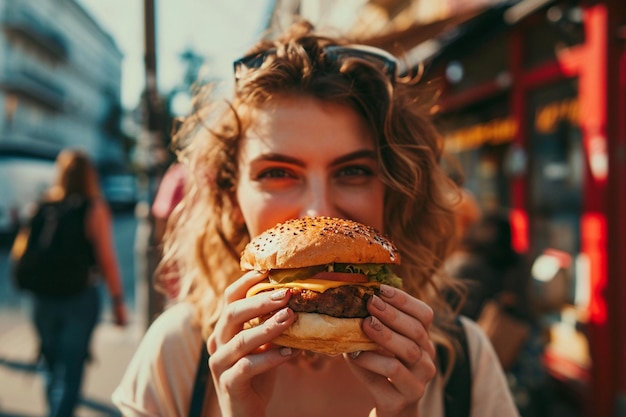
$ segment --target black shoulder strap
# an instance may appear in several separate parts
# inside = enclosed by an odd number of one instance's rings
[[[190,408],[188,417],[201,417],[205,394],[206,392],[206,387],[208,376],[208,361],[209,357],[206,344],[202,344],[201,349],[201,353],[196,373],[193,389]]]
[[[445,417],[469,417],[471,409],[471,398],[472,384],[470,359],[467,338],[464,327],[461,321],[457,317],[456,322],[456,327],[452,333],[462,348],[462,355],[457,355],[455,365],[445,386],[444,395],[444,403]],[[447,351],[438,345],[437,351],[441,368],[445,370],[447,362]]]

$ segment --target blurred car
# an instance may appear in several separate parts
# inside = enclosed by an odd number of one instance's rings
[[[101,186],[103,195],[112,209],[119,210],[133,209],[138,201],[137,185],[137,181],[135,176],[131,174],[117,174],[104,176],[101,181]]]

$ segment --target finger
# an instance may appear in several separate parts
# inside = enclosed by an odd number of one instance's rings
[[[381,320],[374,316],[370,316],[363,320],[363,332],[383,348],[395,356],[407,366],[411,366],[416,363],[422,358],[423,350],[417,342],[401,334],[394,331],[385,325]]]
[[[357,356],[343,356],[347,358],[347,363],[357,378],[361,380],[364,384],[373,394],[373,396],[380,399],[375,399],[377,407],[386,407],[390,404],[400,402],[399,394],[395,387],[390,383],[387,374],[392,372],[389,366],[381,366],[383,365],[373,366],[380,360],[373,353],[367,352],[363,352]],[[399,379],[398,375],[393,377]],[[380,358],[385,358],[379,355]]]
[[[368,302],[368,311],[374,316],[381,320],[381,322],[397,333],[403,335],[417,344],[421,349],[425,350],[433,357],[435,353],[435,347],[431,340],[426,327],[419,318],[410,315],[396,308],[392,305],[387,303],[381,298],[377,296],[372,296]],[[412,299],[416,302],[421,303],[418,299]],[[406,360],[412,361],[411,357]]]
[[[238,382],[242,383],[250,381],[254,377],[269,372],[295,355],[298,351],[288,347],[282,347],[261,353],[248,355],[237,360],[235,364],[222,372],[220,372],[220,364],[211,356],[209,360],[209,367],[214,375],[219,375],[219,380],[224,384],[232,386]]]
[[[396,330],[416,340],[420,346],[428,352],[432,358],[435,356],[435,348],[428,334],[433,321],[434,315],[432,308],[422,301],[412,296],[405,292],[390,286],[382,284],[380,290],[380,298],[385,302],[393,306],[399,310],[407,314],[407,316],[416,318],[419,322],[421,327],[425,330],[425,333],[420,332],[416,335],[406,330],[413,328],[416,322],[409,320],[403,320],[398,322],[390,321],[385,321],[390,327],[399,326]]]
[[[225,302],[228,303],[241,299],[245,298],[247,291],[255,284],[265,279],[268,275],[267,271],[262,272],[253,270],[246,273],[233,283],[225,290],[224,297]]]
[[[356,358],[348,357],[347,361],[351,368],[365,383],[375,395],[377,405],[391,408],[401,404],[415,401],[422,397],[426,386],[436,373],[436,369],[431,357],[427,358],[417,366],[411,369],[408,368],[395,358],[380,355],[374,352],[364,352]]]
[[[379,384],[384,381],[393,385],[397,391],[406,397],[412,397],[412,394],[416,388],[422,393],[427,383],[435,376],[437,371],[433,359],[426,354],[420,364],[416,365],[412,368],[408,368],[394,357],[384,356],[374,352],[364,352],[356,357],[347,356],[349,365],[363,377],[367,378],[368,382]]]
[[[429,330],[434,317],[434,313],[431,307],[422,301],[414,297],[403,291],[381,283],[380,290],[380,296],[382,300],[409,315],[417,318],[423,325],[425,329]]]
[[[252,328],[240,331],[225,343],[219,346],[211,355],[216,364],[221,364],[224,370],[229,368],[246,356],[253,354],[260,354],[259,347],[269,344],[274,339],[288,328],[295,320],[295,315],[291,309],[287,308],[283,308],[262,324]],[[291,354],[291,351],[278,347],[271,349],[263,349],[264,353],[274,350],[283,351],[284,354]]]
[[[267,291],[246,299],[241,299],[230,303],[224,308],[219,320],[217,322],[213,334],[213,340],[212,349],[225,343],[230,340],[243,329],[244,324],[253,319],[276,312],[287,305],[291,292],[287,289],[280,289],[275,291]]]

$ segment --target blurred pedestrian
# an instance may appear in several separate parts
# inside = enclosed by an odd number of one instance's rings
[[[485,214],[468,228],[457,249],[446,261],[447,270],[451,275],[465,281],[467,290],[466,298],[461,308],[461,314],[475,320],[487,330],[508,374],[512,390],[519,395],[515,396],[517,404],[523,415],[533,416],[548,415],[538,411],[546,407],[546,400],[542,394],[546,387],[546,375],[541,364],[541,357],[544,345],[542,330],[530,298],[530,286],[531,282],[530,265],[526,256],[515,251],[512,245],[512,229],[507,213],[494,212]],[[504,332],[499,334],[496,326],[504,326]],[[530,414],[526,410],[535,410]]]
[[[185,168],[182,164],[174,162],[167,170],[161,180],[151,208],[155,223],[155,242],[160,244],[165,233],[167,222],[175,208],[182,199],[184,194],[185,182]]]
[[[58,156],[56,162],[57,177],[38,205],[29,224],[21,229],[12,248],[13,262],[33,281],[28,287],[32,293],[33,309],[33,322],[40,346],[40,354],[45,370],[45,390],[48,407],[48,417],[65,417],[72,416],[77,405],[82,385],[85,364],[90,357],[90,342],[101,311],[101,303],[97,278],[102,275],[111,296],[115,323],[123,327],[127,321],[127,313],[124,302],[120,274],[112,239],[112,218],[108,207],[102,199],[96,172],[87,154],[76,150],[64,150]],[[65,260],[60,263],[50,257],[50,253]]]
[[[153,237],[160,260],[162,257],[163,243],[163,239],[167,230],[168,221],[176,217],[175,210],[183,198],[185,190],[185,183],[186,171],[185,165],[175,162],[168,168],[160,182],[156,195],[151,208],[154,221],[154,228]],[[165,263],[161,262],[155,272],[155,281],[162,293],[160,296],[160,309],[163,309],[171,299],[175,298],[179,289],[179,278],[177,269],[175,263]]]
[[[461,310],[462,314],[475,320],[479,318],[482,308],[488,300],[497,299],[502,306],[510,313],[519,318],[530,319],[531,315],[529,300],[530,271],[528,261],[512,247],[512,236],[510,223],[507,216],[497,213],[487,213],[468,227],[461,238],[458,248],[447,260],[447,267],[451,274],[466,281],[468,288],[467,300]]]

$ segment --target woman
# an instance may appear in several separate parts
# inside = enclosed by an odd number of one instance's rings
[[[519,401],[518,408],[523,416],[549,415],[550,399],[549,381],[541,359],[545,345],[545,335],[530,297],[531,273],[526,254],[516,252],[512,244],[512,230],[508,212],[492,212],[486,214],[469,228],[461,243],[459,250],[447,259],[447,270],[450,275],[468,282],[466,300],[461,310],[462,314],[475,320],[490,316],[494,302],[514,318],[525,325],[517,325],[518,330],[507,328],[505,340],[496,333],[494,337],[494,346],[502,348],[501,364],[506,372],[510,374],[511,389],[516,393],[515,399]]]
[[[46,371],[46,395],[50,416],[72,416],[78,403],[83,377],[85,363],[89,357],[89,347],[93,331],[98,321],[101,307],[99,291],[95,281],[86,269],[81,282],[68,283],[68,277],[65,273],[74,270],[66,269],[59,275],[54,265],[45,269],[46,280],[55,281],[49,292],[44,291],[33,294],[33,321],[40,344],[41,353]],[[58,217],[70,218],[62,224],[59,219],[58,230],[53,233],[61,239],[73,239],[66,246],[72,250],[72,263],[90,265],[98,268],[105,281],[112,298],[115,323],[121,326],[126,324],[127,314],[124,302],[119,270],[113,246],[111,216],[107,204],[101,199],[96,172],[86,154],[80,151],[63,150],[56,159],[57,179],[46,192],[43,200],[38,206],[38,211],[44,213],[57,213]],[[14,259],[19,259],[29,232],[26,228],[17,237],[12,252]]]
[[[113,398],[125,416],[187,416],[202,344],[207,341],[211,377],[204,397],[203,416],[443,416],[444,370],[436,370],[435,344],[447,348],[448,363],[455,362],[456,344],[450,332],[456,316],[438,294],[453,282],[438,273],[455,231],[448,180],[438,165],[441,145],[412,84],[397,79],[393,57],[381,52],[314,35],[309,24],[299,23],[273,42],[261,41],[249,55],[235,62],[235,95],[224,112],[189,117],[179,135],[180,159],[188,168],[188,190],[166,237],[165,265],[176,265],[181,275],[179,303],[164,312],[149,329]],[[238,256],[250,238],[287,219],[320,215],[353,219],[383,231],[397,244],[403,260],[399,273],[405,284],[405,291],[389,289],[367,305],[372,317],[364,320],[363,331],[390,353],[385,355],[375,352],[329,357],[273,346],[270,341],[293,323],[295,314],[286,306],[290,293],[266,294],[244,298],[248,289],[266,276],[257,272],[241,273]],[[475,324],[465,321],[473,369],[471,416],[509,416],[517,415],[492,349]],[[254,317],[280,310],[261,326],[244,330],[244,323]],[[419,359],[406,353],[420,351]]]

